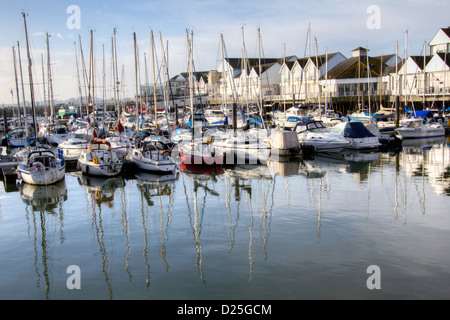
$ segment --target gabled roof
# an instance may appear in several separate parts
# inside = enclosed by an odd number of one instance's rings
[[[450,37],[450,27],[446,27],[448,28],[441,28],[441,29],[446,35]]]
[[[277,61],[268,63],[265,64],[261,64],[261,74],[268,70],[270,68],[274,65],[278,63],[279,65],[279,62]],[[259,73],[259,64],[257,65],[252,67],[252,70],[253,68],[258,75]]]
[[[446,65],[450,67],[450,54],[442,53],[444,52],[440,52],[436,54],[443,60]],[[430,59],[431,61],[431,56]]]
[[[316,56],[310,56],[311,62],[312,60],[313,65],[320,68],[322,65],[326,63],[327,59],[330,60],[339,53],[337,52],[333,53],[328,53],[328,55],[325,54]],[[317,63],[318,65],[315,64]]]
[[[332,69],[328,71],[327,78],[330,79],[339,79],[358,78],[358,76],[361,78],[365,78],[368,76],[367,59],[365,56],[362,60],[360,57],[352,57],[340,63]],[[381,70],[381,60],[373,57],[369,57],[369,68],[371,77],[379,77]],[[387,66],[383,62],[383,74]],[[324,78],[325,74],[321,77]]]
[[[242,58],[225,58],[225,59],[228,63],[234,70],[238,70],[242,69],[243,62],[244,62]],[[250,70],[253,66],[255,66],[259,65],[259,58],[246,58],[245,61],[247,65],[247,66]],[[271,58],[261,58],[261,64],[276,62],[278,62],[282,65],[282,57],[281,59]]]
[[[196,71],[198,72],[193,72],[193,76],[196,81],[199,81],[202,77],[205,82],[208,82],[208,77],[209,71]],[[187,80],[189,79],[189,74],[187,73],[180,73],[179,77],[180,76]],[[176,80],[176,78],[179,76],[176,76],[171,79]]]
[[[410,56],[410,57],[417,65],[422,71],[424,67],[424,56]],[[425,59],[425,66],[431,60],[432,56],[426,56]]]

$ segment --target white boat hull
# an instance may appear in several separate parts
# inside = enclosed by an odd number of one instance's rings
[[[365,149],[375,149],[381,146],[381,142],[380,144],[378,137],[366,137],[364,138],[356,138],[348,139],[350,143],[347,148],[350,149],[358,150]]]
[[[78,165],[82,172],[87,175],[106,177],[112,177],[120,174],[122,170],[123,163],[117,156],[114,151],[101,149],[93,149],[93,151],[91,146],[89,150],[83,149],[80,156],[78,159]]]
[[[397,133],[404,139],[412,139],[429,138],[445,136],[445,128],[441,125],[432,125],[428,127],[408,128],[397,128]]]
[[[143,155],[140,151],[136,150],[132,150],[129,155],[128,158],[136,165],[139,170],[153,172],[162,172],[166,173],[175,171],[176,167],[175,163],[170,155],[159,155],[151,154]],[[159,152],[158,150],[153,152]]]
[[[88,175],[106,177],[112,177],[120,174],[121,172],[121,168],[122,166],[120,164],[120,168],[112,168],[110,164],[94,164],[93,162],[89,161],[84,161],[79,159],[78,162],[80,168],[83,173]]]
[[[22,169],[18,169],[17,173],[23,181],[28,184],[37,185],[48,185],[53,184],[63,179],[65,175],[65,166],[63,167],[47,170],[40,170],[38,171],[34,169],[26,170]]]

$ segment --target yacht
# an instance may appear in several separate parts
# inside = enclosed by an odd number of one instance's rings
[[[317,152],[338,152],[350,146],[350,141],[345,138],[342,134],[337,133],[333,131],[324,124],[323,121],[313,120],[298,122],[293,130],[297,133],[299,143],[308,146],[313,146]]]
[[[95,176],[111,177],[121,174],[123,163],[114,150],[112,150],[111,145],[108,141],[102,139],[94,138],[87,149],[82,149],[80,156],[78,159],[78,165],[84,174]]]
[[[148,141],[145,140],[137,146],[131,148],[127,158],[135,164],[139,170],[153,172],[163,173],[167,173],[174,172],[176,168],[176,164],[171,156],[171,149],[165,148],[162,144],[158,144],[157,141],[148,140]]]
[[[374,135],[362,122],[356,121],[350,121],[348,122],[340,123],[330,129],[339,134],[351,143],[345,148],[360,150],[361,149],[371,149],[380,148],[381,144],[377,136]]]
[[[35,148],[31,149],[25,149],[20,153],[19,160],[19,164],[16,170],[17,175],[19,179],[28,184],[37,185],[49,185],[61,181],[65,175],[65,161],[60,153],[57,157],[53,151],[45,148]]]
[[[409,118],[401,121],[401,127],[396,129],[397,134],[403,138],[401,139],[408,139],[427,138],[440,137],[445,136],[445,129],[442,123],[427,121],[421,118]]]

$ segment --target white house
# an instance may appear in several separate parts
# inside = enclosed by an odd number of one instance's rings
[[[443,52],[450,52],[450,27],[446,28],[442,28],[438,31],[430,42],[429,44],[430,46],[430,52],[432,56],[436,53]]]

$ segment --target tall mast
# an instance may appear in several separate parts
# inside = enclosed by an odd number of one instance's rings
[[[426,71],[426,41],[424,41],[424,53],[423,70],[424,79],[423,82],[423,110],[425,110],[425,91]]]
[[[94,130],[95,128],[95,119],[96,115],[95,108],[95,81],[94,77],[95,73],[94,64],[93,45],[93,30],[91,30],[91,48],[90,52],[91,60],[91,75],[92,83],[91,81],[92,87],[92,104],[93,116]]]
[[[262,81],[261,74],[262,76],[261,57],[261,43],[260,28],[257,29],[258,33],[258,51],[259,71],[259,91],[260,111],[260,115],[263,127],[265,128],[265,125],[263,115],[263,108],[262,89]]]
[[[22,126],[21,121],[20,102],[19,92],[18,79],[17,73],[16,58],[15,50],[14,46],[12,47],[14,66],[15,80],[16,88],[17,104],[18,112],[19,126]]]
[[[406,83],[406,77],[407,69],[406,71],[407,63],[407,46],[408,30],[406,30],[405,39],[405,51],[404,64],[403,69],[404,67],[404,74],[403,85],[405,104],[405,109],[407,105],[407,100]]]
[[[224,86],[222,87],[224,88],[223,91],[222,105],[222,109],[226,112],[227,108],[227,80],[225,70],[224,48],[223,41],[223,34],[220,35],[221,43],[221,50],[222,70],[222,77]]]
[[[154,50],[154,39],[153,30],[151,30],[151,39],[152,53],[153,73],[153,92],[154,104],[155,124],[156,129],[158,126],[157,104],[156,87],[156,70]]]
[[[188,33],[187,33],[189,53],[189,70],[188,68],[189,76],[189,80],[190,100],[191,113],[192,121],[192,126],[194,126],[194,112],[193,91],[193,54],[192,50],[193,46],[193,31],[191,31],[191,38],[189,41],[189,37]]]
[[[325,91],[326,96],[325,111],[325,116],[327,111],[328,105],[328,48],[326,48],[326,71],[325,76],[326,92]]]
[[[43,86],[44,108],[45,108],[46,104],[47,104],[46,99],[45,81],[44,63],[43,56],[41,53],[42,74]],[[47,109],[46,111],[45,109],[45,117],[48,119]]]
[[[318,97],[319,111],[321,115],[321,109],[320,94],[319,77],[320,73],[319,72],[318,53],[317,43],[317,39],[316,38],[314,39],[315,43],[315,51],[316,69],[316,82],[318,91],[317,95]]]
[[[165,70],[167,70],[166,67],[166,56],[164,50],[164,46],[161,33],[160,31],[160,41],[162,65],[161,64],[162,76],[162,81],[163,100],[164,112],[166,120],[167,125],[170,132],[170,127],[168,119],[168,114],[167,116],[168,111],[166,107],[166,106],[170,105],[168,103],[167,91],[166,82],[166,74]]]
[[[106,102],[105,104],[106,98],[106,83],[105,66],[105,54],[104,45],[102,45],[103,57],[103,119],[105,118],[106,112]]]
[[[55,114],[53,104],[53,93],[52,82],[51,67],[50,60],[49,41],[49,36],[47,32],[46,36],[47,40],[46,39],[47,47],[47,54],[48,74],[48,84],[49,88],[48,92],[49,96],[49,103],[51,119],[52,123]]]
[[[83,97],[81,85],[80,78],[78,60],[76,46],[76,42],[74,41],[75,58],[76,62],[77,74],[77,79],[79,91],[80,103],[79,107],[80,117],[82,117],[82,113]]]
[[[115,84],[116,100],[117,106],[118,118],[120,119],[121,110],[120,101],[120,93],[119,95],[120,90],[119,87],[120,83],[118,73],[118,66],[117,51],[116,28],[114,28],[114,32],[113,39],[114,49],[113,56],[114,58],[113,65],[115,76]]]
[[[30,85],[31,103],[33,115],[34,128],[35,132],[35,136],[37,139],[38,130],[36,118],[35,106],[34,97],[33,78],[32,77],[32,65],[31,56],[29,48],[28,37],[26,20],[26,16],[24,12],[22,12],[23,17],[24,21],[25,34],[26,38],[27,55],[28,59],[28,63],[29,79]]]
[[[147,60],[147,56],[145,52],[144,53],[144,58],[145,82],[145,97],[144,99],[145,107],[148,113],[148,107],[149,103],[148,98],[148,89],[147,89],[149,84],[148,73]]]
[[[87,77],[86,72],[86,67],[83,50],[81,39],[81,36],[79,36],[80,53],[81,57],[81,63],[82,67],[83,79],[85,91],[85,95],[88,99],[89,95],[87,90],[89,90],[89,86],[87,82],[88,75]],[[87,105],[89,101],[88,101],[86,105],[86,109],[87,107]],[[88,112],[87,113],[88,115]]]
[[[369,118],[369,123],[371,123],[371,108],[370,97],[371,93],[370,86],[370,66],[369,61],[368,48],[366,49],[367,71],[367,79],[368,89],[367,87],[368,95],[368,100]]]
[[[242,55],[243,65],[242,69],[244,70],[245,80],[245,96],[246,110],[248,113],[248,74],[247,70],[246,51],[245,41],[244,30],[244,26],[242,26],[242,42],[243,40],[242,49]]]
[[[139,116],[138,91],[138,84],[139,86],[138,79],[138,70],[137,53],[136,34],[134,31],[133,36],[134,49],[135,59],[135,79],[136,101],[135,107],[136,119],[136,131],[138,134],[139,136]]]
[[[24,85],[22,67],[20,50],[19,41],[17,43],[18,50],[19,66],[21,81],[21,85],[23,101],[23,106],[24,122],[27,136],[29,135],[28,133],[29,131],[27,115],[26,108],[26,101]]]
[[[396,94],[395,113],[395,124],[397,128],[399,124],[399,86],[400,88],[398,69],[398,41],[396,41],[396,74],[397,78],[396,89]]]

